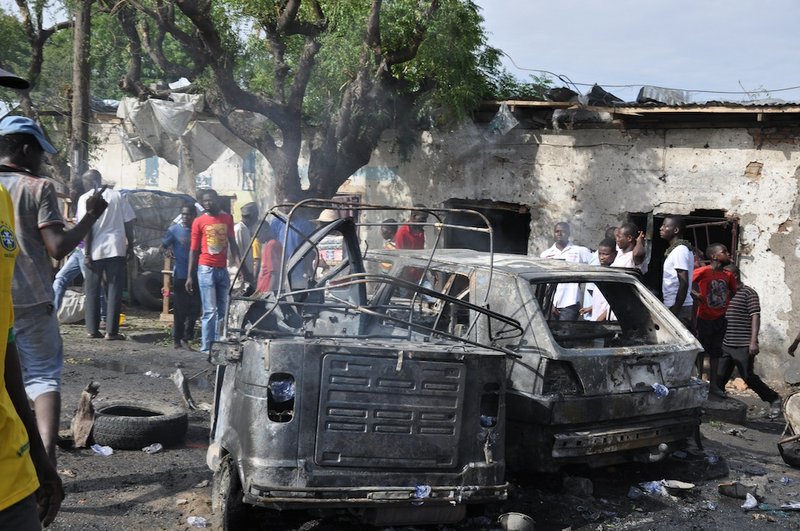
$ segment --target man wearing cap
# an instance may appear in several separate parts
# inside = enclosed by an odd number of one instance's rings
[[[13,326],[12,278],[14,274],[15,260],[19,247],[15,231],[15,218],[11,197],[6,189],[0,185],[0,328],[8,339],[0,342],[0,370],[3,376],[0,392],[0,470],[4,471],[0,479],[0,529],[38,529],[40,522],[46,526],[52,522],[58,511],[64,495],[62,483],[45,450],[27,399],[18,356],[14,343]],[[28,82],[0,68],[0,86],[15,88],[28,88]]]
[[[236,277],[232,288],[237,291],[244,291],[245,296],[252,294],[255,289],[255,259],[254,252],[259,253],[251,248],[252,236],[259,223],[259,210],[256,203],[251,202],[242,206],[240,210],[241,221],[234,225],[234,240],[242,255],[241,270],[238,276],[235,276],[239,268],[239,262],[234,262],[232,252],[228,256],[228,269],[232,279]]]
[[[63,362],[63,350],[53,298],[51,257],[59,261],[76,247],[108,205],[101,196],[93,196],[87,207],[88,214],[70,230],[66,230],[65,223],[58,206],[55,189],[51,180],[38,176],[44,154],[56,152],[37,123],[27,117],[8,116],[0,120],[0,182],[10,193],[14,206],[17,242],[19,250],[13,277],[12,290],[15,320],[14,330],[17,349],[23,370],[25,388],[34,405],[37,426],[49,458],[55,464],[55,447],[59,428],[61,371]]]

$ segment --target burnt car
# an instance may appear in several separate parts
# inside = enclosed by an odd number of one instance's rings
[[[425,267],[427,282],[448,295],[497,311],[521,323],[525,331],[522,338],[503,340],[502,345],[520,355],[507,365],[507,460],[510,467],[552,472],[567,464],[599,466],[628,461],[658,461],[697,433],[701,419],[701,407],[708,394],[707,384],[691,375],[700,346],[697,340],[637,278],[624,270],[573,264],[562,261],[444,248],[431,257],[412,251],[371,251],[364,259],[375,264],[391,265],[390,275],[401,277]],[[588,286],[602,293],[611,308],[612,319],[604,321],[558,321],[551,312],[553,293],[560,284],[577,284],[581,290]],[[454,329],[474,342],[494,336],[495,331],[480,327]],[[386,285],[375,296],[374,304],[390,304],[398,291]]]
[[[284,249],[277,288],[247,297],[232,295],[222,341],[213,344],[209,358],[218,365],[208,464],[214,472],[212,506],[217,526],[236,530],[258,508],[278,510],[305,509],[346,509],[368,523],[379,525],[455,522],[463,517],[466,504],[492,502],[506,498],[505,437],[506,359],[515,355],[498,344],[523,332],[513,319],[409,281],[365,271],[359,244],[359,232],[353,216],[313,225],[305,211],[312,207],[318,212],[326,203],[307,201],[289,208],[285,214],[278,208],[269,211],[263,220]],[[430,320],[432,306],[448,307],[453,315],[470,314],[469,326],[498,330],[489,341],[474,341]],[[404,297],[380,308],[369,304],[368,293],[379,293],[384,285],[393,285]]]

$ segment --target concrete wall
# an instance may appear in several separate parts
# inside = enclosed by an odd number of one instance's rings
[[[642,212],[686,214],[698,209],[716,209],[741,219],[740,263],[745,281],[761,294],[762,320],[760,368],[769,379],[780,379],[789,360],[785,348],[800,328],[800,319],[792,319],[792,309],[800,306],[800,248],[796,234],[800,205],[798,201],[798,177],[800,154],[795,149],[797,133],[775,131],[767,134],[743,129],[695,129],[649,130],[587,129],[564,131],[512,130],[507,136],[486,140],[479,129],[471,126],[446,135],[423,133],[421,145],[411,160],[401,162],[388,141],[374,155],[371,163],[356,176],[364,187],[364,201],[391,204],[421,202],[432,207],[452,198],[500,201],[530,206],[532,218],[529,253],[536,255],[551,244],[552,225],[563,218],[572,222],[574,241],[593,247],[601,239],[605,227],[625,219],[627,212]]]

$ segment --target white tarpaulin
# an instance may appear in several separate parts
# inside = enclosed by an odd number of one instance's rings
[[[194,184],[196,175],[204,171],[229,149],[243,157],[253,149],[234,135],[218,121],[202,113],[205,98],[201,95],[173,93],[168,100],[151,99],[143,101],[134,98],[124,98],[118,107],[117,116],[123,120],[122,140],[132,161],[141,160],[156,155],[179,168],[177,189],[182,192],[194,194],[195,190]]]

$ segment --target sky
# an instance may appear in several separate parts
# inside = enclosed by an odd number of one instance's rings
[[[800,0],[637,0],[475,0],[482,10],[489,43],[507,54],[503,64],[520,79],[528,80],[532,69],[546,70],[566,76],[575,83],[598,84],[626,101],[634,100],[642,84],[681,89],[756,93],[760,96],[800,102],[800,88],[783,92],[776,89],[800,86],[800,33]],[[751,99],[747,94],[712,94],[692,93],[693,101],[713,99],[736,101]],[[610,85],[637,85],[632,88],[614,87]],[[591,87],[577,85],[584,93]],[[556,79],[555,86],[564,85]]]

